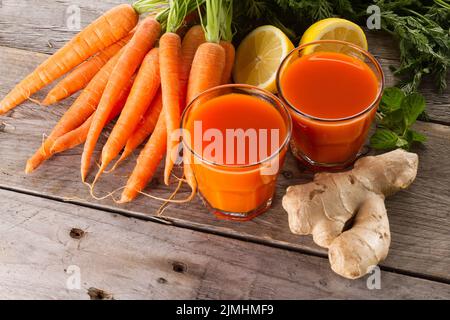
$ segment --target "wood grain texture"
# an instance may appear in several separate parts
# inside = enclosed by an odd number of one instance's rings
[[[420,170],[416,181],[411,188],[398,194],[387,200],[392,233],[392,243],[390,255],[383,265],[388,267],[450,280],[450,235],[448,231],[450,227],[450,168],[447,163],[450,156],[450,127],[435,124],[417,123],[417,129],[426,133],[429,139],[425,147],[416,150],[420,156]],[[141,196],[133,203],[126,205],[116,205],[112,200],[96,201],[90,198],[87,188],[80,182],[79,169],[81,146],[55,157],[46,163],[32,175],[26,176],[23,172],[26,160],[40,144],[43,133],[48,133],[67,107],[68,101],[53,107],[41,107],[28,102],[0,119],[0,187],[22,190],[52,197],[114,210],[126,214],[149,218],[155,214],[161,203]],[[314,245],[310,237],[298,237],[289,232],[286,213],[281,207],[280,199],[289,185],[307,182],[311,175],[303,172],[294,159],[289,155],[278,181],[277,193],[272,209],[265,214],[250,222],[242,223],[219,221],[205,210],[199,199],[184,205],[172,205],[164,211],[162,218],[169,223],[274,245],[283,246],[297,250],[304,250],[325,256],[325,251]],[[44,59],[45,55],[15,49],[0,47],[0,95],[5,94],[15,81],[32,69],[33,65]],[[105,176],[97,186],[96,193],[100,196],[124,185],[133,167],[135,159],[131,159],[114,173]],[[147,191],[159,196],[167,197],[175,187],[167,188],[161,181],[162,174],[160,169]],[[183,198],[189,194],[189,188],[183,188],[178,197]],[[41,99],[46,94],[45,90],[35,97]],[[105,142],[104,135],[101,142]]]
[[[136,220],[122,216],[8,191],[0,190],[0,234],[0,299],[88,299],[92,296],[113,299],[297,299],[305,298],[318,299],[376,298],[381,299],[450,299],[450,285],[410,277],[382,271],[380,278],[381,290],[367,290],[366,279],[356,281],[346,280],[332,273],[325,259],[180,228],[174,228],[155,223]],[[78,267],[81,275],[80,289],[68,290],[66,284],[71,274]],[[70,231],[74,228],[78,229],[77,235]]]
[[[396,84],[398,80],[393,75],[390,69],[390,65],[395,67],[399,65],[399,54],[397,41],[388,34],[380,31],[366,31],[369,45],[369,50],[377,59],[381,65],[385,75],[386,86],[392,86]],[[450,125],[450,71],[447,77],[447,88],[444,92],[440,93],[436,90],[432,80],[425,78],[420,88],[420,92],[425,96],[427,107],[427,114],[429,115],[430,121]]]
[[[80,30],[73,30],[72,24],[74,11],[79,9],[80,15],[80,22],[81,28],[86,26],[107,10],[118,4],[128,2],[121,0],[104,0],[100,1],[82,0],[2,0],[0,8],[0,45],[32,51],[51,54],[61,47],[76,34]]]
[[[73,8],[80,8],[81,27],[85,26],[107,10],[118,4],[128,2],[123,0],[104,0],[100,1],[80,0],[3,0],[0,9],[0,46],[23,49],[43,53],[53,53],[67,42],[77,31],[70,30],[67,23]],[[399,65],[398,44],[392,37],[381,31],[366,31],[370,50],[380,61],[386,74],[386,85],[393,85],[396,81],[389,69],[389,65]],[[442,94],[438,94],[430,81],[426,81],[421,89],[427,99],[428,113],[431,120],[441,123],[450,124],[450,87]]]

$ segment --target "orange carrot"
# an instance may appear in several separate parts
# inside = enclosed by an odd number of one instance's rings
[[[42,164],[46,160],[52,156],[50,149],[57,138],[74,129],[81,125],[96,109],[112,71],[123,51],[122,49],[99,71],[75,101],[58,122],[48,137],[41,146],[27,162],[25,172],[30,173]]]
[[[142,63],[135,80],[125,106],[108,139],[102,151],[101,162],[101,166],[95,179],[96,181],[109,164],[120,152],[126,144],[128,139],[133,133],[146,111],[149,107],[158,90],[160,85],[159,64],[159,53],[158,48],[154,48],[146,55]]]
[[[155,128],[157,121],[162,109],[162,98],[161,91],[159,91],[147,111],[144,115],[141,121],[138,125],[136,129],[128,140],[125,146],[121,156],[114,166],[115,167],[131,155],[132,152],[148,138]]]
[[[182,65],[180,79],[180,84],[182,95],[182,101],[181,105],[184,110],[185,104],[186,106],[185,98],[187,90],[187,85],[192,64],[195,54],[199,46],[206,41],[204,31],[201,25],[195,25],[189,29],[183,39],[181,49],[182,61]]]
[[[124,51],[113,70],[107,85],[100,101],[89,131],[82,156],[81,165],[81,173],[82,181],[84,182],[90,166],[91,157],[98,139],[106,123],[112,108],[117,101],[122,87],[129,81],[143,60],[148,51],[152,48],[158,37],[161,31],[161,25],[154,19],[149,17],[141,22],[129,43],[124,47]]]
[[[5,113],[24,101],[36,92],[45,86],[66,73],[94,54],[106,48],[119,40],[128,34],[135,26],[138,20],[138,15],[130,5],[124,4],[115,7],[107,12],[92,23],[77,35],[58,51],[39,66],[16,86],[0,103],[0,115]]]
[[[42,102],[43,105],[47,106],[53,104],[70,96],[74,93],[85,87],[95,75],[108,61],[111,58],[132,38],[132,34],[129,35],[110,46],[81,64],[63,79],[50,91]]]
[[[206,0],[206,8],[207,24],[204,28],[207,42],[200,45],[193,60],[189,77],[187,91],[187,104],[191,103],[194,98],[201,93],[206,90],[223,83],[223,79],[228,75],[224,75],[226,59],[226,52],[224,47],[220,45],[220,35],[225,33],[228,37],[231,27],[232,1],[222,0]],[[183,163],[184,175],[188,184],[191,188],[191,193],[187,200],[188,201],[194,198],[197,190],[197,183],[190,162],[190,152],[183,144]],[[225,32],[219,27],[226,28]]]
[[[181,49],[182,59],[181,73],[180,77],[181,95],[181,100],[184,101],[180,104],[184,109],[185,103],[185,97],[190,70],[195,53],[200,45],[205,42],[205,38],[203,29],[199,24],[190,28],[187,32],[182,41]],[[115,165],[116,166],[127,158],[153,131],[162,107],[162,97],[160,92],[152,103],[152,104],[144,116],[142,121],[133,134],[128,140],[123,152],[120,158]]]
[[[149,140],[140,154],[137,160],[137,162],[132,174],[128,180],[126,186],[121,195],[120,203],[124,203],[129,202],[135,198],[146,186],[154,174],[165,153],[167,140],[167,132],[165,124],[165,114],[161,113],[159,117],[154,131]]]
[[[146,186],[155,173],[156,169],[163,157],[165,152],[169,149],[167,144],[168,138],[168,133],[171,133],[166,126],[166,119],[169,118],[173,126],[178,128],[179,124],[179,120],[174,120],[167,112],[167,102],[172,103],[172,110],[179,119],[180,106],[184,93],[180,91],[180,86],[183,75],[183,72],[189,73],[193,58],[193,53],[199,45],[184,43],[184,50],[181,48],[179,36],[169,33],[167,37],[167,41],[162,39],[167,36],[164,34],[160,41],[160,62],[161,78],[162,100],[163,106],[154,130],[147,143],[139,156],[135,167],[122,194],[120,202],[123,203],[133,200]],[[183,19],[181,14],[177,18],[182,20],[169,19],[168,32],[177,30]],[[178,84],[178,90],[170,90],[172,83]],[[155,100],[155,104],[152,109],[157,113],[158,100]],[[164,54],[166,48],[170,57],[165,57],[168,61],[164,61]],[[193,0],[190,4],[193,8],[198,3],[197,0]],[[166,63],[170,68],[163,71],[163,63]],[[172,17],[176,16],[177,12],[173,10],[168,15],[175,13]],[[179,51],[182,51],[183,56],[179,59]],[[169,94],[170,96],[164,98],[164,94]],[[176,70],[174,73],[164,72]],[[169,64],[175,60],[175,65]],[[172,44],[175,49],[170,50]],[[165,75],[167,79],[163,78],[163,72]],[[163,82],[166,81],[165,85],[165,92]],[[189,36],[186,41],[191,38]]]
[[[223,47],[217,43],[207,42],[200,45],[194,57],[188,82],[187,96],[186,100],[188,104],[200,93],[215,86],[222,84],[222,80],[225,64],[225,51]],[[192,191],[187,200],[188,202],[195,197],[197,187],[197,183],[193,173],[189,158],[189,152],[184,145],[183,148],[183,169],[186,180]]]
[[[225,63],[221,84],[226,84],[230,83],[231,79],[231,76],[234,64],[235,58],[235,48],[233,44],[231,42],[227,41],[221,41],[220,44],[223,47],[225,51]]]
[[[82,125],[75,129],[67,133],[56,139],[50,151],[52,155],[58,153],[71,149],[85,142],[93,119],[95,114],[92,114]],[[130,82],[128,86],[123,89],[122,90],[120,97],[118,101],[114,107],[108,119],[107,124],[119,115],[123,108],[127,99],[132,83]]]
[[[173,137],[179,127],[180,119],[180,114],[181,90],[180,86],[181,64],[181,39],[176,33],[168,32],[160,38],[160,69],[163,109],[167,131],[167,146],[164,176],[164,183],[168,185],[171,172],[175,162],[178,149],[178,140]]]
[[[208,89],[221,84],[225,66],[225,49],[217,43],[208,42],[201,45],[200,46],[197,51],[193,61],[188,83],[187,99],[187,103],[189,103],[200,93]]]

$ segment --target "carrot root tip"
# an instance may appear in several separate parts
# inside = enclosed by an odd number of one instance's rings
[[[30,97],[27,99],[34,103],[39,105],[40,106],[44,106],[43,102],[40,101],[36,99],[34,99]]]

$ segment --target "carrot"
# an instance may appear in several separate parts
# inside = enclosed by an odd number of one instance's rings
[[[84,148],[81,163],[81,173],[82,181],[84,182],[90,166],[90,161],[98,139],[110,113],[112,108],[117,101],[122,87],[129,81],[143,60],[148,51],[152,48],[160,33],[161,29],[160,24],[154,19],[149,17],[141,22],[129,43],[124,47],[124,51],[113,70],[107,85],[105,89],[92,122]]]
[[[189,76],[191,66],[196,52],[200,44],[204,43],[205,41],[204,31],[200,25],[197,25],[190,28],[187,32],[182,41],[181,49],[182,61],[180,80],[182,104],[181,102],[180,104],[183,110],[185,105],[184,99],[187,88],[187,83]],[[160,92],[157,97],[152,101],[152,105],[144,116],[143,120],[133,134],[128,140],[120,159],[116,162],[115,167],[121,162],[125,160],[153,131],[157,121],[162,105],[162,98]]]
[[[12,109],[27,99],[33,94],[45,86],[69,71],[94,54],[106,48],[119,40],[128,34],[135,26],[138,20],[138,15],[130,5],[124,4],[115,7],[107,12],[97,19],[77,35],[53,55],[46,60],[16,86],[0,103],[0,115]]]
[[[206,90],[222,83],[222,77],[225,66],[225,49],[217,43],[208,42],[201,45],[200,46],[197,51],[193,61],[188,83],[187,102],[190,103],[197,95]]]
[[[226,84],[230,83],[231,79],[231,76],[234,64],[235,58],[235,48],[233,44],[231,42],[227,41],[221,41],[220,44],[223,47],[225,51],[225,63],[221,84]]]
[[[180,36],[176,33],[183,24],[186,16],[204,2],[204,0],[171,0],[169,3],[169,10],[167,14],[166,33],[160,38],[160,63],[161,83],[163,106],[162,112],[165,116],[166,120],[167,138],[167,145],[165,166],[164,173],[164,183],[168,185],[171,172],[178,153],[179,139],[174,136],[178,133],[181,109],[184,107],[184,82],[187,77],[185,73],[189,66],[183,67],[185,63],[182,59],[182,48]]]
[[[204,27],[207,42],[200,45],[193,60],[188,82],[187,95],[187,103],[191,103],[194,98],[201,93],[206,90],[219,85],[223,83],[225,77],[231,78],[231,70],[225,70],[226,60],[226,52],[224,47],[220,44],[220,36],[231,30],[232,1],[226,0],[206,0],[206,9],[207,23]],[[192,191],[187,200],[189,201],[194,198],[197,190],[197,183],[190,162],[190,151],[183,144],[183,167],[186,180]],[[231,28],[224,32],[224,28]],[[224,72],[230,73],[229,75]]]
[[[102,151],[101,162],[101,166],[95,180],[100,176],[109,164],[120,152],[126,144],[128,139],[133,133],[146,111],[149,107],[160,86],[159,63],[159,53],[158,48],[154,48],[146,55],[139,70],[124,108],[107,141]]]
[[[180,79],[180,85],[182,94],[182,98],[181,106],[184,108],[186,104],[185,100],[185,96],[187,91],[187,85],[192,64],[195,54],[199,46],[206,41],[204,31],[201,25],[195,25],[189,29],[183,39],[181,49],[182,61],[182,65]]]
[[[182,41],[181,49],[182,61],[180,80],[181,92],[181,103],[182,109],[184,109],[185,103],[185,97],[190,70],[195,54],[200,44],[204,43],[205,41],[204,31],[200,25],[197,25],[190,28],[187,32]],[[116,167],[120,163],[130,156],[133,151],[153,132],[160,112],[162,107],[162,101],[161,92],[152,102],[152,104],[144,116],[142,121],[133,134],[128,140],[123,152],[120,158],[113,167]]]
[[[157,121],[162,109],[162,98],[161,91],[159,91],[139,124],[136,129],[127,141],[121,156],[114,166],[112,170],[116,167],[123,161],[130,156],[132,152],[148,138],[155,128]]]
[[[170,176],[175,160],[178,147],[178,141],[172,137],[179,127],[180,119],[181,88],[180,86],[181,64],[181,39],[176,33],[168,32],[163,35],[160,40],[160,67],[163,108],[162,112],[164,113],[167,132],[167,146],[164,176],[164,181],[168,186]]]
[[[42,102],[43,105],[48,106],[64,99],[70,96],[74,93],[85,87],[95,75],[108,61],[111,58],[132,38],[132,34],[129,35],[105,49],[81,64],[77,67],[54,87],[47,95]]]
[[[229,0],[206,0],[206,25],[202,23],[205,33],[205,38],[207,42],[200,45],[197,50],[192,64],[187,87],[187,102],[188,104],[200,93],[210,88],[221,84],[225,66],[226,53],[224,48],[219,44],[224,27],[223,24],[230,21],[231,10],[225,11],[232,8]]]
[[[60,153],[69,149],[71,149],[85,142],[93,119],[95,114],[92,114],[82,125],[75,129],[67,133],[56,139],[56,140],[51,148],[51,154]],[[113,108],[107,122],[108,123],[118,116],[122,110],[124,106],[131,88],[132,83],[130,82],[128,86],[123,89],[122,90],[119,100]]]
[[[57,138],[74,129],[81,125],[96,109],[112,71],[123,51],[122,49],[99,71],[75,101],[58,122],[48,137],[41,146],[27,162],[25,172],[30,173],[40,166],[43,162],[51,157],[50,149]]]
[[[129,202],[135,198],[141,190],[143,190],[154,174],[166,151],[167,133],[165,122],[166,117],[164,113],[161,113],[156,124],[155,130],[139,156],[135,167],[130,177],[127,182],[126,186],[122,193],[119,203],[124,203]]]
[[[165,152],[166,152],[168,131],[166,125],[166,115],[164,112],[164,99],[162,95],[161,99],[163,106],[154,130],[148,141],[139,156],[135,167],[132,174],[129,179],[123,192],[120,202],[123,203],[133,200],[146,186],[155,173],[157,167],[161,161]],[[178,70],[182,70],[180,80],[183,72],[189,73],[193,58],[194,53],[199,44],[194,44],[184,43],[181,50],[183,55],[181,61],[181,67],[178,67]],[[130,139],[125,149],[128,155],[122,155],[121,159],[126,158],[139,143],[137,137],[134,143]],[[195,9],[197,4],[204,1],[191,0],[188,4],[188,12]],[[154,114],[158,113],[159,97],[156,97],[150,112],[154,110]],[[160,69],[162,68],[161,61],[162,49],[160,40]],[[179,105],[181,100],[183,93],[178,92],[179,99],[177,100]],[[191,36],[182,41],[191,41]],[[127,152],[127,146],[131,146],[129,150],[132,150]],[[161,75],[161,86],[163,81],[162,73]],[[144,139],[145,133],[139,139]],[[168,19],[169,25],[169,31],[171,20]],[[198,43],[197,38],[195,37],[195,43]],[[135,138],[140,133],[136,132]],[[172,30],[176,30],[176,27],[172,27]],[[179,48],[179,43],[176,47]],[[164,94],[162,90],[161,94]]]

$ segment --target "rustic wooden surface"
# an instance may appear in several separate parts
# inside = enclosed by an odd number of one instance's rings
[[[450,293],[450,287],[445,284],[389,272],[382,272],[381,290],[368,290],[364,281],[342,280],[334,275],[325,259],[195,231],[136,220],[119,215],[8,191],[0,190],[0,204],[2,211],[1,235],[0,298],[64,298],[89,299],[88,290],[103,290],[110,298],[119,299],[141,298],[214,299],[262,299],[347,298],[412,299],[420,298],[431,299],[446,298]],[[73,265],[80,268],[81,285],[79,290],[67,290],[66,283]],[[85,234],[71,232],[73,228],[83,230]]]
[[[52,233],[67,218],[59,217],[53,212],[68,210],[79,212],[92,212],[99,217],[103,214],[102,223],[107,224],[115,214],[130,216],[134,219],[119,218],[145,229],[150,228],[153,235],[160,227],[175,234],[176,246],[182,246],[189,237],[202,237],[205,233],[222,235],[214,238],[230,241],[247,252],[251,259],[261,259],[250,253],[259,250],[273,251],[273,259],[279,256],[288,264],[296,265],[300,261],[313,261],[320,266],[299,264],[305,276],[303,286],[315,286],[315,279],[321,276],[331,278],[335,289],[327,291],[330,297],[375,297],[368,291],[362,294],[366,279],[349,282],[329,272],[325,251],[314,245],[309,237],[300,237],[290,234],[286,217],[279,200],[287,186],[308,181],[311,175],[302,171],[292,157],[288,158],[278,182],[277,195],[273,209],[249,223],[238,223],[219,221],[205,211],[199,199],[187,205],[172,205],[159,217],[153,216],[160,204],[143,197],[128,205],[120,206],[111,201],[93,201],[79,179],[80,147],[54,157],[29,177],[23,173],[26,160],[40,144],[43,133],[48,133],[73,99],[69,99],[56,106],[45,108],[27,102],[0,119],[0,186],[9,201],[0,201],[2,220],[16,199],[40,205],[39,215],[44,219],[48,210],[52,219],[44,233]],[[389,257],[382,265],[383,279],[389,279],[397,290],[382,292],[391,297],[406,297],[400,274],[415,277],[428,297],[450,297],[448,290],[450,279],[450,208],[450,167],[447,162],[450,157],[450,125],[450,90],[439,96],[428,83],[423,89],[432,123],[418,122],[417,129],[426,133],[429,139],[425,146],[416,149],[420,157],[420,169],[417,179],[411,188],[388,199],[387,204],[392,233],[392,243]],[[69,4],[80,5],[83,26],[101,12],[121,1],[47,1],[13,1],[3,0],[0,9],[0,96],[4,96],[14,85],[44,59],[74,34],[65,28],[65,12]],[[126,281],[103,289],[113,290],[116,297],[144,297],[148,298],[167,297],[228,297],[271,297],[257,294],[248,296],[249,287],[243,286],[242,291],[247,290],[247,296],[239,290],[228,295],[217,289],[223,279],[211,270],[207,287],[191,285],[191,295],[174,295],[175,289],[168,286],[146,292],[142,287],[133,293],[121,294],[126,289]],[[368,37],[371,50],[380,60],[387,74],[388,85],[395,81],[388,71],[388,65],[399,63],[395,42],[381,32],[371,32]],[[135,159],[131,159],[114,174],[106,175],[96,192],[101,195],[123,185]],[[6,264],[0,272],[6,275],[9,290],[20,285],[24,297],[33,297],[33,291],[24,285],[28,275],[19,272],[7,273],[12,267]],[[320,290],[294,294],[292,289],[276,289],[273,297],[322,297]],[[53,257],[70,256],[70,249],[63,247],[38,248],[35,243],[34,250],[42,250]],[[273,285],[266,278],[258,285],[274,287],[284,286],[283,281],[300,281],[295,276],[279,275],[283,280],[272,279]],[[159,183],[159,173],[149,189],[154,194],[167,196],[171,190]],[[10,222],[25,220],[32,210],[31,206],[15,206],[17,212]],[[34,297],[84,297],[69,293],[46,292],[44,285]],[[124,249],[133,236],[126,227],[120,230]],[[218,251],[214,241],[203,247],[203,255]],[[87,215],[77,214],[70,218],[89,225]],[[137,274],[129,276],[131,288],[138,283]],[[31,229],[39,227],[39,221],[34,219],[27,222]],[[156,250],[145,252],[148,259],[162,253]],[[185,258],[199,253],[185,248]],[[17,231],[8,233],[8,237],[19,239]],[[97,247],[93,241],[90,250],[100,252],[102,248]],[[97,237],[107,236],[102,234],[105,227],[99,226]],[[144,220],[164,222],[173,226],[165,226]],[[229,238],[251,241],[258,244],[249,244]],[[100,276],[94,272],[90,277],[93,282]],[[42,98],[48,90],[44,90],[34,98]],[[264,272],[262,264],[252,272]],[[138,255],[142,247],[136,246],[134,253]],[[132,270],[140,268],[134,259]],[[448,288],[437,294],[435,288]],[[183,189],[180,197],[186,195],[189,190]],[[62,204],[62,199],[77,205]],[[37,260],[33,264],[44,263],[44,258]],[[185,228],[203,232],[186,232]],[[21,6],[29,9],[18,13]],[[145,243],[159,242],[152,238]],[[99,269],[105,262],[99,259]],[[120,260],[120,249],[115,257]],[[114,252],[110,251],[110,257],[113,261]],[[22,261],[24,270],[27,261]],[[1,222],[0,228],[7,228]],[[57,271],[50,268],[50,274]],[[85,284],[96,287],[94,283]],[[420,297],[413,292],[411,296]],[[4,260],[0,254],[0,263]],[[49,40],[53,47],[48,46]]]

